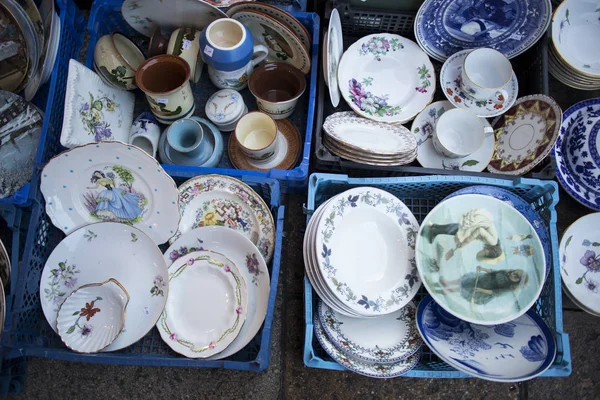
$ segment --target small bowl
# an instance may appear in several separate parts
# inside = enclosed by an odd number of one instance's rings
[[[260,110],[268,114],[274,119],[283,119],[288,117],[292,114],[299,99],[306,89],[306,79],[304,74],[299,70],[288,63],[278,62],[271,62],[260,65],[251,75],[249,81],[249,89],[256,99],[258,107]]]
[[[121,33],[116,32],[111,34],[103,36],[97,41],[94,51],[94,69],[103,80],[107,84],[118,89],[133,90],[137,88],[135,80],[135,75],[138,68],[146,59],[143,53],[131,40]]]
[[[154,30],[151,36],[148,47],[148,58],[153,57],[157,55],[166,54],[167,52],[167,47],[169,40],[169,38],[163,35],[158,25]]]
[[[110,345],[117,337],[123,328],[126,315],[126,308],[130,298],[125,288],[114,277],[104,282],[83,285],[71,293],[60,306],[57,316],[57,330],[64,344],[72,350],[82,353],[94,353],[100,351]]]

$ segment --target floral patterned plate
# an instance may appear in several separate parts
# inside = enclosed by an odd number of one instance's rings
[[[209,226],[191,230],[179,237],[169,248],[164,255],[165,260],[169,266],[169,271],[173,272],[172,266],[174,261],[194,251],[209,250],[224,255],[239,267],[242,276],[246,283],[248,295],[247,318],[237,338],[223,351],[210,357],[210,359],[222,359],[234,354],[243,348],[253,339],[265,320],[270,292],[270,281],[269,272],[264,259],[254,244],[247,238],[243,234],[222,226]]]
[[[569,294],[582,309],[594,315],[600,315],[600,273],[600,213],[591,213],[580,218],[567,228],[561,240],[559,248],[559,254],[561,266],[561,275],[565,291]]]
[[[416,305],[411,302],[401,309],[393,313],[369,319],[347,317],[336,312],[321,301],[318,305],[318,315],[323,329],[334,345],[348,355],[363,361],[370,362],[390,363],[404,360],[418,351],[422,345],[422,341],[417,331],[415,323]]]
[[[104,282],[112,277],[125,287],[131,298],[127,306],[127,313],[124,328],[117,337],[104,351],[115,351],[126,347],[136,342],[152,329],[162,312],[169,292],[167,267],[161,252],[152,239],[139,230],[123,224],[111,223],[101,223],[79,229],[62,240],[50,255],[41,274],[40,287],[40,298],[43,312],[51,328],[57,332],[57,313],[64,300],[77,288],[87,283]],[[95,322],[86,318],[85,324],[75,330],[78,335],[87,336],[94,332]]]
[[[331,103],[335,107],[339,106],[340,98],[340,92],[337,79],[338,67],[343,54],[343,36],[341,22],[338,10],[335,7],[332,11],[330,16],[326,39],[322,43],[327,55],[325,69],[326,67],[326,82],[328,82],[329,91]]]
[[[438,118],[446,111],[455,107],[448,101],[440,101],[431,104],[427,107],[417,116],[413,122],[411,130],[417,139],[418,145],[418,153],[417,160],[423,167],[450,170],[455,170],[481,172],[485,169],[489,162],[494,151],[495,140],[493,135],[486,136],[483,145],[475,152],[466,157],[458,158],[450,158],[442,155],[435,150],[431,138],[435,129],[435,125]],[[491,126],[487,120],[482,118],[483,123],[487,126]]]
[[[318,224],[315,245],[317,251],[318,273],[324,278],[330,293],[356,313],[366,316],[377,316],[391,313],[398,310],[408,304],[416,294],[421,285],[414,255],[415,240],[419,225],[408,207],[397,198],[389,193],[375,188],[360,187],[349,190],[338,196],[324,208],[323,215]]]
[[[173,180],[162,168],[155,159],[139,148],[118,142],[104,142],[81,146],[64,152],[52,158],[42,171],[40,189],[46,201],[46,210],[54,225],[67,235],[83,226],[100,222],[118,222],[136,227],[144,232],[158,244],[164,243],[176,233],[179,221],[178,191]]]
[[[248,299],[245,281],[236,265],[223,255],[209,251],[194,251],[174,261],[170,269],[170,293],[164,310],[156,326],[162,338],[174,351],[191,358],[205,358],[219,353],[228,347],[239,334],[246,320]]]
[[[403,360],[391,363],[369,363],[349,356],[333,344],[329,338],[325,333],[317,315],[315,315],[313,320],[315,336],[323,348],[334,360],[347,369],[359,374],[374,378],[392,378],[400,376],[408,372],[417,365],[421,357],[421,349],[414,354]]]
[[[457,318],[449,313],[436,303],[431,296],[426,296],[419,305],[417,312],[417,327],[427,346],[444,361],[453,367],[472,376],[486,380],[500,382],[519,382],[531,379],[540,375],[552,365],[556,352],[556,347],[552,332],[543,320],[532,310],[512,321],[492,326],[475,325]]]
[[[507,100],[499,91],[494,97],[487,99],[475,99],[465,92],[462,88],[461,72],[465,57],[473,50],[464,50],[454,54],[448,58],[442,67],[440,74],[440,82],[441,88],[449,101],[456,107],[468,109],[479,116],[485,118],[494,117],[502,114],[512,106],[516,100],[518,93],[518,83],[517,78],[514,72],[511,81],[503,88],[508,94]]]
[[[435,91],[436,81],[433,66],[427,55],[414,42],[399,35],[382,33],[365,36],[351,45],[343,55],[339,64],[337,76],[342,96],[354,111],[363,117],[383,122],[394,123],[403,123],[411,120],[431,102]]]
[[[132,125],[135,97],[133,93],[113,88],[105,84],[97,74],[71,58],[69,65],[69,71],[65,98],[64,117],[60,141],[63,146],[69,148],[89,143],[115,140],[128,143],[130,131]]]
[[[268,207],[262,198],[250,187],[237,179],[221,175],[203,175],[190,179],[179,186],[181,220],[177,234],[169,242],[173,243],[182,234],[199,227],[215,225],[224,226],[236,230],[243,234],[255,244],[268,264],[272,259],[275,242],[275,229],[273,217]]]

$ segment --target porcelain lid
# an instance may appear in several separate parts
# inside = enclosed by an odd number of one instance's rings
[[[205,107],[205,111],[208,118],[217,125],[223,125],[231,123],[240,118],[243,113],[245,105],[242,96],[237,91],[230,89],[223,89],[213,94],[208,100]]]

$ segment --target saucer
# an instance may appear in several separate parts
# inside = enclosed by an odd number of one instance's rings
[[[436,151],[433,145],[431,138],[435,128],[435,124],[438,118],[446,111],[455,107],[448,101],[438,101],[430,105],[421,112],[414,120],[411,130],[417,139],[418,145],[418,153],[417,160],[424,168],[433,168],[449,170],[456,170],[480,172],[484,170],[488,164],[493,154],[495,141],[493,135],[486,136],[483,145],[476,151],[468,156],[459,158],[451,158],[443,156]],[[490,126],[489,122],[482,118],[482,122],[487,126]]]
[[[159,153],[161,161],[164,164],[191,166],[211,167],[215,167],[219,164],[223,151],[223,139],[221,133],[214,124],[203,118],[195,116],[189,118],[200,123],[202,126],[205,133],[209,132],[213,135],[206,135],[207,142],[213,149],[209,158],[199,163],[195,160],[184,157],[171,149],[166,139],[166,131],[161,135],[159,145]]]
[[[245,156],[234,137],[230,136],[228,147],[229,158],[235,168],[245,170],[268,171],[272,169],[278,169],[287,170],[293,168],[300,154],[302,139],[298,131],[292,123],[287,119],[276,121],[278,129],[277,142],[277,152],[270,158],[261,162],[250,160]]]
[[[440,74],[440,84],[443,91],[448,100],[456,107],[468,109],[481,117],[489,118],[503,114],[507,110],[515,103],[518,93],[518,85],[517,78],[514,72],[511,80],[503,89],[508,92],[508,99],[504,99],[504,96],[499,93],[497,97],[485,99],[476,99],[465,93],[461,86],[461,75],[462,67],[465,57],[473,50],[463,50],[449,57],[442,67]]]

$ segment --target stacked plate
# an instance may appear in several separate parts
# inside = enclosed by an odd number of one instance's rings
[[[567,85],[580,90],[595,90],[600,89],[600,41],[600,28],[599,19],[600,9],[597,2],[589,0],[564,0],[556,10],[552,22],[552,44],[549,48],[549,70],[558,80]]]
[[[403,165],[412,162],[417,156],[417,141],[415,137],[408,129],[401,125],[393,125],[374,121],[360,117],[353,112],[339,112],[327,117],[323,126],[325,134],[323,138],[324,145],[333,153],[341,157],[355,162],[379,166]]]

